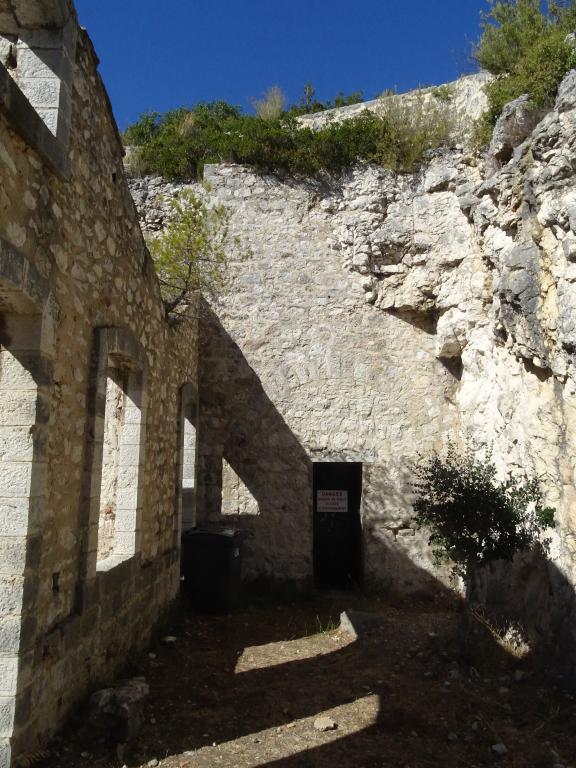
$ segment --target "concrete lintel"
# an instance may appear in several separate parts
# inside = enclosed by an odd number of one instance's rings
[[[148,371],[148,361],[146,352],[143,346],[136,338],[131,331],[122,327],[114,326],[116,327],[102,327],[97,330],[100,348],[115,362],[126,365],[129,367],[135,367],[144,373]]]
[[[18,249],[6,240],[0,237],[0,294],[5,289],[7,297],[11,291],[27,297],[28,306],[17,307],[18,312],[41,313],[50,291],[48,282]],[[0,68],[0,82],[2,77],[1,66]]]
[[[36,110],[30,103],[22,91],[4,66],[0,64],[0,111],[7,120],[9,124],[30,147],[35,150],[57,176],[64,180],[70,180],[70,168],[69,161],[64,143],[53,135]]]

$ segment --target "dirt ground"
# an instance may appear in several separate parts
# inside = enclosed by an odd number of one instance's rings
[[[129,676],[143,675],[152,689],[146,706],[145,723],[134,743],[119,756],[110,741],[89,742],[76,722],[52,745],[50,758],[36,764],[40,768],[132,768],[157,765],[166,768],[380,768],[438,768],[494,766],[505,768],[576,768],[576,723],[574,698],[533,671],[529,659],[519,659],[503,650],[479,624],[462,642],[462,618],[453,607],[404,605],[347,595],[326,595],[305,601],[245,607],[229,617],[189,615],[169,631],[175,640],[160,640],[127,671]],[[349,607],[381,613],[383,619],[357,640],[337,629],[340,611]],[[326,714],[338,727],[327,732],[314,728],[315,719]]]

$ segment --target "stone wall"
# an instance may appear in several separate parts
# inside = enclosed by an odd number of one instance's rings
[[[0,767],[8,768],[17,753],[47,739],[87,689],[112,677],[134,649],[146,643],[154,623],[178,590],[180,529],[195,523],[230,523],[246,532],[246,576],[307,581],[313,574],[312,474],[314,462],[351,461],[363,463],[362,518],[365,580],[408,593],[445,584],[447,575],[432,565],[424,536],[415,531],[411,514],[410,467],[419,455],[454,441],[492,442],[500,471],[524,467],[540,473],[559,522],[550,560],[524,563],[484,587],[488,596],[497,582],[501,610],[527,621],[537,634],[553,639],[573,675],[576,633],[574,483],[574,407],[576,403],[574,324],[576,72],[565,78],[554,111],[526,119],[526,103],[510,108],[485,161],[459,146],[436,154],[419,174],[400,176],[366,165],[318,182],[258,175],[236,166],[208,166],[209,191],[195,189],[230,208],[232,231],[251,252],[248,259],[231,263],[232,289],[219,303],[199,302],[194,320],[169,326],[122,167],[122,149],[89,40],[66,1],[18,2],[0,8],[0,581]],[[130,186],[145,230],[153,233],[166,224],[169,201],[181,188],[155,179],[133,179]],[[479,105],[478,80],[466,79],[454,91],[468,114]]]
[[[562,84],[556,106],[546,115],[527,115],[525,99],[506,110],[487,156],[481,159],[461,145],[438,152],[418,174],[400,176],[366,165],[318,183],[259,176],[233,165],[206,168],[211,198],[230,207],[234,232],[251,248],[253,257],[236,265],[232,292],[203,314],[200,414],[199,508],[209,520],[229,519],[248,530],[248,573],[301,579],[311,574],[311,468],[313,461],[344,460],[364,462],[363,519],[366,576],[400,590],[417,589],[446,576],[430,567],[425,540],[413,531],[407,480],[412,460],[451,439],[492,445],[499,471],[525,469],[541,475],[548,501],[557,508],[557,527],[549,561],[507,573],[509,614],[521,617],[541,637],[553,638],[573,668],[576,625],[574,554],[574,296],[576,75],[573,71]],[[145,229],[154,232],[166,222],[167,202],[180,188],[157,179],[132,179],[131,186]]]
[[[69,132],[52,131],[40,109],[22,94],[17,73],[0,66],[0,574],[0,766],[6,768],[20,751],[31,751],[61,724],[72,706],[93,686],[110,679],[133,651],[146,643],[156,620],[177,592],[179,581],[179,513],[181,498],[182,387],[187,384],[188,400],[194,401],[197,393],[197,329],[194,320],[174,327],[166,322],[157,281],[124,176],[120,141],[97,69],[97,60],[88,38],[66,6],[65,24],[74,24],[75,39],[70,76]],[[98,557],[102,467],[116,450],[115,494],[114,525],[105,556]],[[112,371],[124,372],[118,379],[126,385],[116,444],[106,425],[107,384]],[[16,16],[9,25],[0,13],[0,30],[19,40],[29,39],[34,29],[19,29]]]
[[[374,204],[382,210],[385,203],[382,188],[389,174],[371,169],[354,172],[342,180],[341,201],[336,203],[332,191],[319,186],[259,177],[244,168],[214,165],[205,171],[212,198],[227,205],[232,213],[232,229],[252,255],[231,265],[233,286],[219,306],[204,305],[200,323],[200,388],[198,494],[198,520],[232,524],[247,531],[245,576],[305,580],[312,577],[312,464],[317,461],[359,461],[365,465],[363,507],[366,578],[405,591],[423,589],[432,568],[423,537],[416,534],[411,518],[408,486],[409,466],[419,452],[438,447],[458,428],[458,414],[454,404],[458,381],[454,373],[435,357],[434,318],[421,319],[408,312],[382,314],[366,303],[362,286],[350,279],[335,237],[342,222],[362,220],[368,195],[375,195]],[[147,215],[145,224],[151,231],[162,225],[169,199],[179,189],[156,180],[131,180],[133,194]]]
[[[487,98],[482,87],[493,78],[489,73],[482,72],[463,77],[439,87],[424,87],[417,90],[399,94],[384,93],[379,98],[344,107],[342,107],[302,116],[299,122],[305,127],[320,128],[330,122],[339,122],[358,116],[367,110],[379,115],[386,114],[387,110],[396,106],[418,106],[419,101],[423,107],[429,106],[437,107],[443,104],[448,107],[456,129],[467,130],[472,121],[480,117],[487,107]]]

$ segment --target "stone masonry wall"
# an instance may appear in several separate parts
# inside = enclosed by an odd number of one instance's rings
[[[243,168],[224,166],[206,168],[210,197],[230,207],[234,231],[252,250],[252,258],[236,265],[233,289],[220,305],[207,310],[203,320],[200,414],[200,493],[208,519],[223,516],[250,531],[248,572],[299,578],[311,574],[311,461],[354,460],[365,462],[362,506],[366,575],[401,590],[422,588],[432,570],[423,537],[414,534],[406,480],[411,462],[448,439],[490,445],[500,472],[522,468],[540,474],[549,502],[557,508],[552,554],[545,562],[520,563],[487,589],[511,620],[521,619],[535,637],[550,640],[574,677],[576,626],[574,555],[574,257],[574,174],[576,170],[576,72],[563,81],[555,108],[547,114],[531,113],[524,98],[506,109],[486,157],[479,158],[460,144],[435,154],[418,174],[401,176],[363,165],[323,184],[258,176]],[[167,202],[179,189],[158,179],[132,179],[131,186],[145,229],[154,232],[166,222]]]
[[[493,78],[488,72],[480,72],[457,80],[440,87],[427,87],[401,94],[382,94],[379,98],[344,107],[342,107],[302,116],[299,120],[303,126],[317,128],[334,121],[343,121],[357,116],[366,110],[380,115],[385,114],[388,107],[396,102],[406,105],[415,104],[419,101],[424,105],[442,102],[449,103],[452,116],[457,128],[462,129],[481,116],[487,105],[487,99],[481,88]]]
[[[218,307],[205,306],[201,318],[198,508],[199,520],[227,522],[247,530],[245,575],[304,580],[312,576],[312,463],[316,461],[359,461],[365,463],[363,503],[365,567],[367,577],[401,590],[419,590],[427,580],[431,564],[422,536],[416,534],[411,520],[407,484],[409,465],[419,451],[439,447],[457,427],[458,415],[453,403],[458,382],[453,373],[435,357],[433,320],[412,317],[411,312],[381,315],[365,302],[363,289],[343,270],[342,255],[335,247],[334,212],[326,190],[316,185],[284,182],[232,166],[212,166],[205,171],[211,198],[228,205],[232,213],[232,230],[251,251],[249,259],[231,265],[234,287]],[[384,172],[363,170],[343,180],[346,198],[337,221],[359,218],[358,201],[377,189],[374,205],[382,208],[385,202],[380,189]],[[152,230],[161,225],[169,198],[178,188],[165,186],[158,180],[131,180],[133,195],[146,212],[145,224]]]
[[[86,33],[79,29],[71,82],[70,134],[67,145],[44,135],[45,126],[7,78],[11,100],[0,107],[0,574],[0,766],[6,768],[21,750],[31,751],[61,725],[72,705],[97,684],[110,680],[134,649],[145,645],[156,620],[177,593],[179,582],[178,480],[181,388],[185,383],[197,390],[197,329],[194,322],[170,327],[165,320],[158,284],[124,177],[120,140],[97,69],[97,60]],[[101,374],[107,364],[124,366],[141,388],[130,394],[136,404],[126,408],[117,496],[123,493],[124,529],[116,516],[116,557],[97,563],[98,515],[106,377]],[[130,485],[137,475],[138,489]]]

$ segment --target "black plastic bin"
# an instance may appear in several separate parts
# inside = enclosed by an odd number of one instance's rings
[[[192,529],[183,533],[182,538],[181,567],[181,588],[183,596],[195,610],[210,613],[230,613],[236,605],[240,588],[242,551],[240,532],[235,530],[210,530]]]

